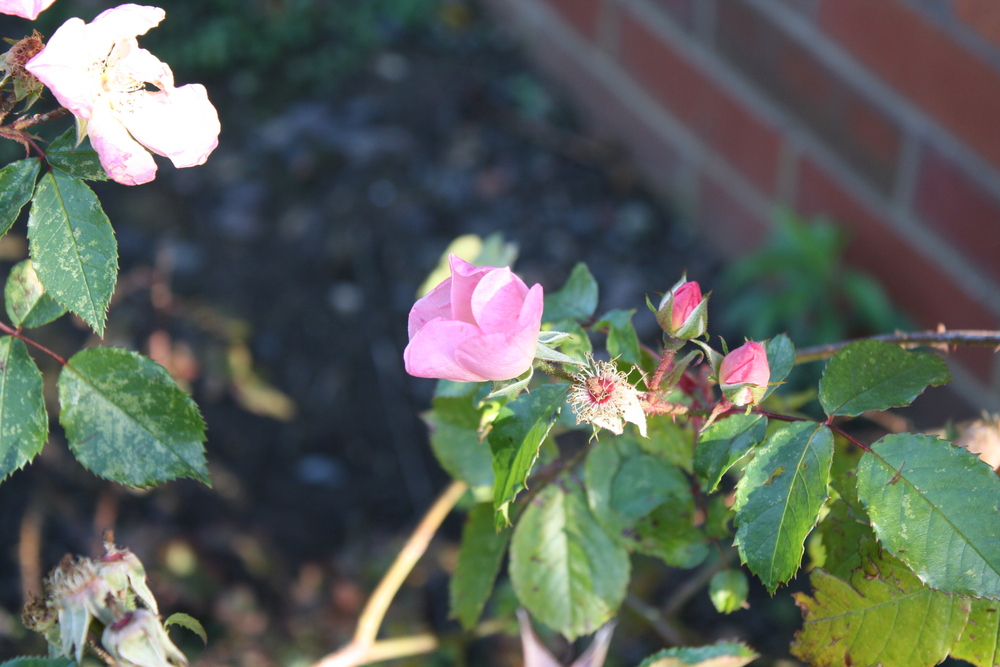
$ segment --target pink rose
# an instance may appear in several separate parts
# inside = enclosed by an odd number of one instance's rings
[[[52,4],[55,0],[0,0],[0,13],[14,15],[32,20],[36,19],[38,15]]]
[[[66,21],[53,35],[44,49],[26,63],[26,69],[50,88],[58,101],[76,116],[83,133],[89,135],[103,167],[110,177],[121,184],[134,185],[154,180],[157,166],[147,149],[171,159],[177,168],[202,164],[217,145],[220,128],[217,112],[208,99],[206,89],[198,83],[175,87],[171,70],[148,51],[139,48],[136,38],[158,24],[165,16],[164,10],[154,7],[126,4],[102,12],[89,25],[76,17]],[[146,90],[150,83],[158,90]]]
[[[655,312],[657,320],[666,335],[664,340],[668,347],[676,349],[683,345],[685,341],[694,339],[704,335],[707,329],[707,298],[702,295],[700,285],[695,281],[687,281],[683,278],[664,296]]]
[[[766,351],[762,345],[751,341],[732,351],[723,358],[718,370],[719,384],[726,398],[736,406],[740,406],[759,403],[766,391],[770,376],[770,371]]]
[[[675,331],[680,329],[702,300],[702,293],[699,284],[695,281],[688,281],[683,284],[673,292],[673,305],[671,313],[671,322]]]
[[[535,356],[543,309],[543,289],[538,283],[530,289],[509,268],[475,267],[453,254],[448,257],[452,275],[414,304],[408,319],[409,342],[403,354],[407,372],[413,376],[444,379],[463,382],[497,381],[515,378],[529,369]]]

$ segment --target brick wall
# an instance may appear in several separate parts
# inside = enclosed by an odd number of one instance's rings
[[[896,303],[924,327],[1000,329],[1000,0],[487,0],[491,7],[529,47],[541,69],[576,97],[592,130],[627,145],[653,187],[676,204],[724,253],[734,256],[752,249],[766,236],[775,204],[788,202],[805,215],[826,214],[847,227],[853,239],[846,257],[881,278]],[[982,407],[1000,410],[1000,366],[991,351],[966,350],[953,366],[960,390]]]

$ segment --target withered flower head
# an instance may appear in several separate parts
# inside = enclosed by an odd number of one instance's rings
[[[108,624],[115,620],[107,601],[115,598],[109,583],[99,574],[93,561],[87,558],[74,559],[68,553],[53,571],[46,582],[52,605],[57,611],[60,631],[62,655],[75,658],[77,662],[81,660],[91,620],[96,617],[101,623]]]
[[[99,574],[104,577],[115,592],[126,603],[129,608],[133,608],[129,594],[134,593],[155,615],[159,612],[156,600],[146,582],[146,573],[142,564],[138,557],[127,548],[120,548],[114,545],[113,536],[109,531],[105,536],[104,544],[106,553],[97,564]]]
[[[619,435],[623,432],[625,422],[634,423],[642,436],[646,437],[646,419],[638,392],[628,381],[627,376],[616,368],[613,363],[588,358],[589,368],[582,373],[575,375],[575,381],[569,392],[569,401],[577,418],[577,423],[585,422],[608,430]]]

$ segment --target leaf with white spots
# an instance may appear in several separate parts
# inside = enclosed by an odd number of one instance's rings
[[[40,453],[47,439],[48,431],[48,419],[44,404],[42,376],[22,341],[7,336],[0,338],[0,480],[24,466]]]
[[[76,128],[72,127],[50,143],[46,152],[46,161],[51,165],[75,177],[87,180],[108,180],[108,174],[101,165],[97,152],[92,148],[89,138],[85,137],[79,145],[76,144]]]
[[[905,433],[886,436],[877,442],[861,457],[857,472],[858,495],[869,516],[878,539],[889,552],[904,562],[927,586],[947,592],[978,597],[1000,598],[1000,477],[975,455],[936,437]]]
[[[116,283],[118,268],[117,245],[112,227],[95,194],[83,181],[56,169],[42,176],[35,192],[28,222],[29,244],[35,270],[46,290],[58,303],[80,316],[99,335],[103,335],[107,308]]]
[[[819,384],[819,400],[827,415],[856,416],[868,411],[908,405],[929,386],[936,386],[949,382],[951,377],[945,362],[938,356],[931,353],[906,351],[894,344],[872,340],[861,340],[846,345],[830,359]]]
[[[31,200],[40,167],[40,161],[36,158],[17,160],[0,169],[0,236],[6,233],[17,219],[24,205]]]
[[[51,322],[64,314],[66,310],[47,294],[34,269],[31,260],[27,259],[20,262],[12,268],[4,288],[4,295],[6,312],[15,326],[26,328],[35,328]]]
[[[66,432],[70,448],[81,463],[97,475],[128,486],[145,487],[179,477],[190,477],[210,485],[204,454],[205,426],[197,407],[191,398],[180,390],[164,368],[138,353],[118,348],[94,348],[80,351],[71,358],[59,377],[60,420]]]

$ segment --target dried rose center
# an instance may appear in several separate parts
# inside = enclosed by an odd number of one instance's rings
[[[611,399],[615,389],[615,384],[612,379],[605,377],[591,377],[586,380],[586,386],[590,400],[597,404],[602,404],[607,402]]]

